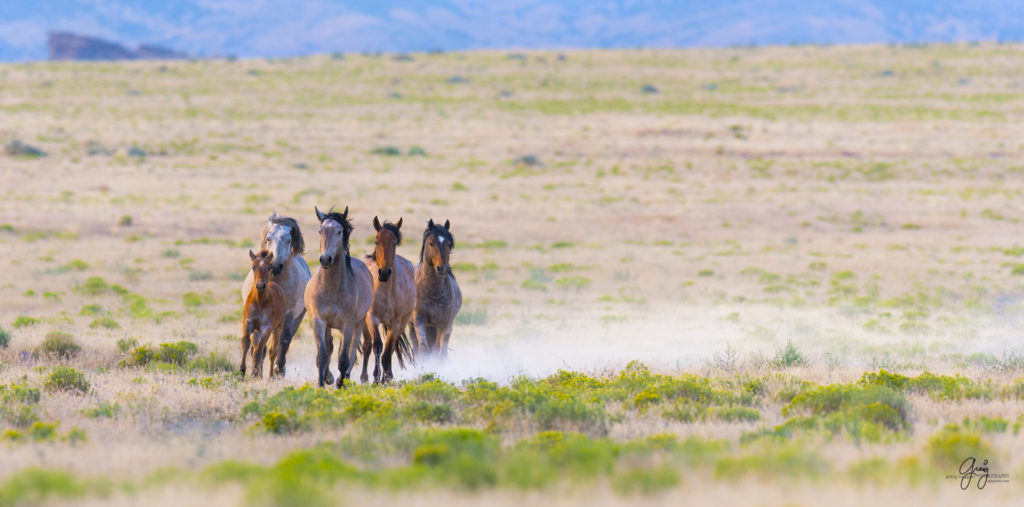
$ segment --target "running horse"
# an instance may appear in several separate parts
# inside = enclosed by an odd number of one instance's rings
[[[413,263],[396,253],[397,246],[401,244],[402,236],[400,230],[402,223],[401,217],[396,223],[386,222],[382,225],[376,216],[372,222],[376,232],[374,253],[366,256],[363,261],[373,277],[373,292],[371,308],[363,328],[363,361],[360,379],[364,383],[368,381],[367,371],[371,344],[375,355],[374,384],[386,383],[393,379],[392,358],[396,353],[400,367],[404,368],[406,361],[412,361],[412,352],[404,331],[410,321],[416,302],[416,289]],[[385,336],[383,341],[380,330],[383,326]],[[382,373],[382,350],[383,354],[383,378]]]
[[[361,331],[372,300],[373,285],[369,270],[363,262],[351,258],[349,246],[350,236],[353,228],[348,218],[348,208],[342,213],[333,212],[333,208],[325,214],[315,207],[316,216],[320,222],[320,266],[305,289],[305,304],[311,316],[317,348],[318,386],[322,387],[331,382],[329,363],[334,347],[332,329],[340,330],[343,335],[338,357],[339,374],[336,387],[344,387],[354,365]]]
[[[249,255],[252,262],[253,286],[246,298],[243,310],[243,334],[241,344],[241,360],[239,368],[244,377],[247,368],[246,361],[251,355],[252,363],[252,378],[262,378],[264,360],[268,351],[272,368],[278,358],[285,317],[285,303],[284,292],[279,285],[270,280],[274,254],[264,249],[255,255],[250,249]]]
[[[455,318],[461,308],[462,294],[449,263],[450,254],[456,243],[450,231],[450,222],[446,220],[443,226],[435,224],[431,218],[428,223],[423,235],[419,263],[415,272],[416,295],[416,303],[412,327],[414,337],[421,349],[428,354],[439,352],[443,358],[447,356],[448,346]]]
[[[306,312],[304,300],[304,292],[311,276],[309,267],[302,256],[305,246],[300,228],[295,219],[280,215],[276,211],[267,218],[261,233],[261,249],[271,252],[274,260],[270,270],[271,280],[281,287],[285,300],[284,326],[281,338],[280,350],[275,364],[271,365],[271,374],[283,376],[285,372],[286,355],[292,340],[297,332]],[[254,275],[250,272],[244,282],[242,289],[242,297],[244,302],[253,287]]]

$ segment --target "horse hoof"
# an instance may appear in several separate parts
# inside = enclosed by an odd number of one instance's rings
[[[369,379],[368,375],[361,375],[360,378],[360,382],[365,384],[366,383],[370,380]]]
[[[337,388],[339,389],[343,389],[347,388],[343,378],[339,378],[337,382]]]
[[[328,370],[325,374],[324,382],[327,384],[332,384],[334,383],[334,379],[333,374],[329,371]]]

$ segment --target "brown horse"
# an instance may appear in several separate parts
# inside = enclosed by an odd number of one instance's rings
[[[321,247],[320,266],[305,289],[305,305],[311,316],[317,345],[318,386],[322,387],[330,381],[329,363],[334,347],[331,329],[341,330],[343,337],[338,359],[339,375],[337,381],[338,388],[344,387],[344,380],[349,378],[356,359],[360,331],[372,301],[373,287],[369,270],[362,262],[351,258],[349,251],[349,239],[353,228],[348,218],[348,208],[341,214],[330,210],[325,214],[314,208],[320,224]]]
[[[253,286],[246,298],[243,311],[243,335],[241,345],[242,355],[239,369],[244,376],[246,372],[246,359],[250,354],[253,362],[252,376],[257,379],[262,377],[263,364],[269,341],[269,352],[271,364],[271,375],[275,374],[272,366],[277,362],[278,351],[285,323],[285,301],[284,292],[278,284],[270,280],[274,254],[264,249],[255,255],[250,249],[249,254],[252,261]]]
[[[402,256],[396,254],[396,249],[402,239],[400,218],[397,223],[385,222],[382,226],[378,218],[374,216],[373,225],[376,230],[375,249],[373,254],[367,256],[363,261],[373,277],[373,293],[371,309],[367,315],[363,333],[363,360],[361,382],[368,382],[367,368],[371,344],[375,354],[374,383],[386,383],[393,378],[392,357],[396,352],[399,364],[403,369],[407,360],[412,361],[410,346],[403,332],[410,321],[416,302],[416,290],[413,264]],[[387,339],[382,342],[380,330],[382,325]],[[383,347],[383,379],[381,375],[382,362],[381,355]]]
[[[430,219],[424,232],[419,262],[415,276],[417,300],[413,320],[414,340],[418,341],[421,350],[427,353],[439,352],[446,357],[454,320],[461,307],[462,301],[462,294],[450,267],[449,258],[455,243],[450,231],[450,224],[447,220],[443,226],[437,225]]]
[[[271,280],[281,287],[285,300],[284,328],[277,360],[271,366],[271,373],[283,375],[285,370],[286,356],[292,339],[297,332],[305,314],[304,292],[311,276],[309,267],[302,256],[305,248],[304,240],[297,222],[292,218],[279,215],[275,211],[266,221],[261,233],[261,248],[274,254],[271,270]],[[254,283],[254,277],[251,272],[243,282],[242,295],[243,301],[251,291]]]

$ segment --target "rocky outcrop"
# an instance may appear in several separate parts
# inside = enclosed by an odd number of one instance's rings
[[[158,46],[145,44],[140,45],[137,49],[133,50],[116,43],[93,37],[84,36],[68,32],[50,32],[48,42],[49,60],[84,60],[88,61],[107,60],[164,59],[180,59],[189,58],[187,54]]]

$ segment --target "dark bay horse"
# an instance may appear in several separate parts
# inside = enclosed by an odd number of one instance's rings
[[[353,228],[348,218],[348,208],[342,213],[333,212],[333,208],[326,214],[314,208],[320,224],[321,249],[320,266],[305,289],[305,305],[311,316],[317,345],[318,386],[322,387],[330,381],[329,363],[334,345],[331,329],[342,331],[343,337],[338,359],[339,376],[336,383],[339,388],[344,387],[344,381],[349,378],[355,362],[360,333],[372,301],[373,285],[370,273],[365,264],[350,257],[349,239]]]
[[[264,249],[255,255],[250,249],[249,253],[252,263],[253,286],[246,298],[243,310],[243,335],[241,345],[242,354],[239,368],[243,375],[246,373],[246,356],[251,356],[253,364],[252,369],[252,377],[262,378],[263,364],[268,348],[271,362],[271,375],[274,375],[273,366],[278,358],[279,347],[285,322],[285,299],[284,292],[278,284],[270,280],[274,254]]]
[[[462,304],[462,294],[449,263],[450,253],[454,247],[455,242],[450,230],[450,222],[446,220],[443,226],[437,225],[430,219],[423,235],[419,263],[415,272],[416,304],[413,320],[414,340],[418,341],[420,349],[428,353],[438,352],[446,357],[453,324]]]
[[[309,267],[302,256],[305,249],[304,240],[298,224],[293,218],[278,215],[275,211],[266,221],[261,233],[261,249],[271,252],[274,259],[271,269],[271,279],[282,289],[285,300],[284,328],[281,340],[279,353],[276,361],[271,367],[271,372],[283,376],[285,371],[286,355],[293,337],[297,332],[306,312],[304,300],[304,292],[311,276]],[[242,293],[243,301],[251,291],[254,281],[254,276],[251,271],[243,283]]]
[[[375,354],[374,383],[386,383],[393,378],[392,358],[396,351],[399,364],[404,369],[405,361],[412,361],[410,346],[404,332],[411,319],[416,301],[416,289],[413,264],[402,256],[396,254],[396,250],[402,239],[400,218],[397,223],[386,222],[382,225],[378,218],[374,216],[373,223],[376,233],[374,253],[363,259],[373,278],[373,293],[371,309],[367,315],[363,333],[363,360],[361,381],[368,381],[367,369],[371,344]],[[382,341],[380,329],[383,325],[385,336]],[[381,373],[383,348],[383,378]]]

